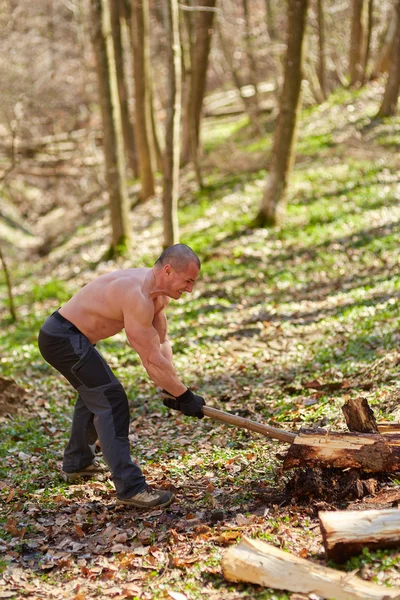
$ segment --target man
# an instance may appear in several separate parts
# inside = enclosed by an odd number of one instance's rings
[[[174,369],[172,351],[167,335],[167,323],[165,311],[170,299],[179,299],[184,292],[192,292],[200,271],[200,260],[191,248],[180,243],[165,249],[152,268],[136,268],[120,270],[101,276],[85,286],[63,306],[46,320],[39,333],[39,348],[45,360],[63,374],[79,394],[75,407],[70,438],[63,457],[63,476],[70,482],[80,477],[90,477],[102,470],[95,460],[95,441],[99,439],[104,459],[111,470],[117,494],[117,502],[138,507],[166,507],[175,499],[172,492],[149,487],[141,470],[131,459],[129,441],[129,408],[125,391],[107,363],[94,346],[98,341],[114,335],[124,329],[131,346],[138,354],[150,378],[173,398],[164,399],[164,404],[189,416],[202,418],[203,397],[194,394],[182,383]]]

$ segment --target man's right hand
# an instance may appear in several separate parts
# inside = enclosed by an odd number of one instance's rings
[[[188,388],[185,392],[176,398],[172,397],[166,397],[163,401],[164,405],[175,410],[180,410],[184,415],[189,416],[196,417],[199,419],[205,418],[201,407],[205,404],[204,398],[200,396],[195,394]]]

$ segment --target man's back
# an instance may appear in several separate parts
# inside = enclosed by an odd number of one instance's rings
[[[151,303],[150,293],[152,274],[152,270],[148,268],[135,268],[115,271],[111,273],[100,276],[77,292],[59,311],[63,316],[74,324],[93,343],[116,334],[124,328],[123,306],[127,296],[134,302],[136,297],[145,297]]]

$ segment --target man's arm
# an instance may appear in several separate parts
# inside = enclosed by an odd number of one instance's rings
[[[128,298],[123,310],[125,331],[130,344],[138,354],[149,376],[154,383],[175,396],[179,396],[185,392],[187,388],[180,380],[175,371],[172,360],[172,351],[166,336],[166,319],[164,314],[165,321],[164,326],[162,316],[155,319],[153,303],[140,293],[136,293],[133,298]],[[159,326],[159,332],[155,326]],[[164,337],[160,339],[160,333]]]
[[[167,319],[165,311],[165,307],[154,315],[153,325],[157,332],[159,336],[160,340],[160,349],[163,356],[173,364],[173,354],[171,345],[168,338],[167,327]]]

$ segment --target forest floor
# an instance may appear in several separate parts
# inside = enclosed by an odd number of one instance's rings
[[[134,459],[142,466],[149,483],[176,490],[176,500],[168,509],[145,511],[117,506],[112,484],[107,474],[94,481],[67,484],[60,479],[62,452],[67,440],[74,398],[73,390],[40,356],[35,341],[41,322],[76,290],[97,275],[120,267],[152,264],[162,245],[159,197],[133,211],[134,244],[129,258],[99,263],[109,236],[108,216],[103,206],[92,213],[90,225],[85,218],[42,259],[22,239],[11,267],[18,322],[10,322],[4,285],[0,293],[0,375],[16,382],[0,389],[1,465],[0,598],[35,599],[213,599],[299,600],[310,596],[225,581],[220,562],[228,547],[245,536],[264,540],[315,563],[328,565],[384,586],[400,586],[400,549],[365,551],[338,566],[326,560],[317,518],[320,510],[380,508],[400,505],[400,473],[359,473],[360,479],[369,481],[369,493],[361,494],[338,469],[281,469],[287,445],[204,418],[200,422],[168,412],[122,333],[98,345],[127,389],[131,410],[130,437]],[[205,123],[204,191],[194,192],[190,173],[184,174],[180,207],[181,241],[192,246],[203,260],[202,274],[193,294],[169,306],[169,327],[176,367],[184,382],[203,395],[208,405],[294,432],[304,426],[346,431],[341,408],[348,398],[366,397],[378,421],[399,421],[400,309],[399,241],[400,227],[400,118],[375,121],[380,91],[373,86],[359,93],[341,92],[321,106],[303,110],[294,172],[291,181],[285,223],[272,231],[249,228],[263,194],[271,132],[261,139],[251,135],[244,119],[224,119]]]

